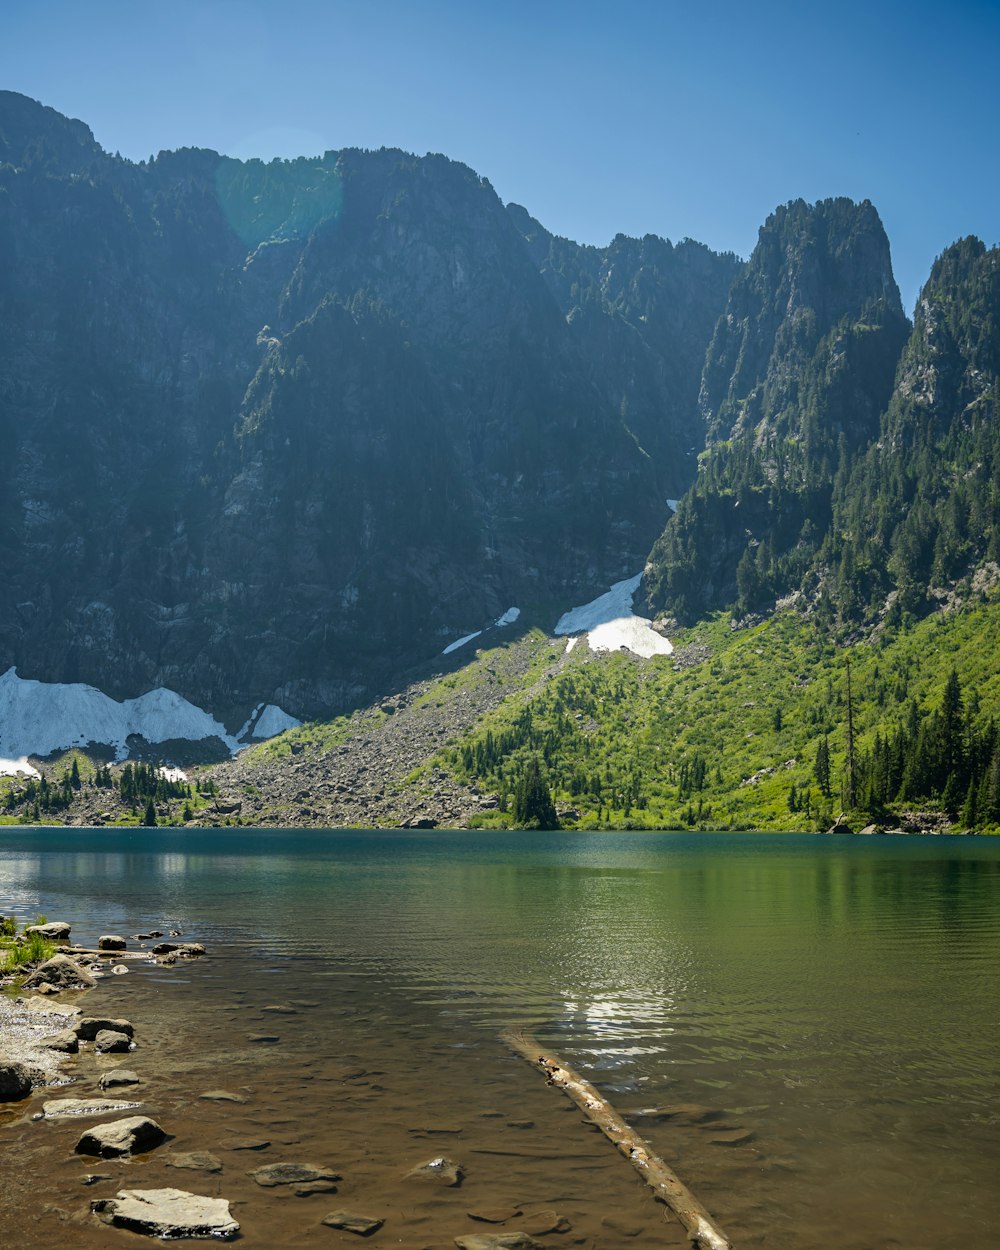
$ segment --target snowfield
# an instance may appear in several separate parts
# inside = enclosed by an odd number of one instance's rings
[[[113,747],[117,762],[128,756],[127,738],[137,734],[153,745],[173,739],[196,741],[212,737],[220,738],[233,754],[248,743],[228,734],[223,724],[175,692],[161,687],[134,699],[117,702],[94,687],[81,684],[46,683],[19,678],[13,666],[0,677],[0,776],[35,771],[25,764],[27,755],[44,756],[59,751],[94,743]],[[299,723],[274,705],[266,705],[248,722],[254,738],[268,737]]]
[[[589,645],[593,651],[612,651],[624,648],[644,658],[672,654],[672,644],[653,629],[649,619],[635,615],[632,611],[633,598],[642,578],[642,573],[614,584],[609,591],[590,602],[564,613],[555,626],[554,634],[577,636],[585,634]],[[571,650],[574,640],[572,636],[567,645],[567,651]]]

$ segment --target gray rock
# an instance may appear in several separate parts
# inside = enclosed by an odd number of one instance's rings
[[[132,1041],[128,1034],[108,1029],[98,1031],[94,1044],[94,1048],[96,1053],[115,1053],[128,1052],[132,1046]]]
[[[383,1226],[384,1220],[367,1217],[342,1210],[338,1210],[324,1217],[321,1223],[327,1226],[355,1233],[361,1236],[368,1236]]]
[[[463,1237],[455,1238],[455,1244],[462,1250],[543,1250],[542,1244],[526,1233],[521,1231],[511,1230],[503,1233],[491,1234],[471,1234]]]
[[[239,1224],[231,1217],[228,1200],[201,1196],[171,1188],[145,1190],[121,1190],[115,1198],[94,1200],[90,1209],[106,1224],[161,1238],[211,1238],[232,1239],[239,1231]]]
[[[66,955],[58,954],[38,966],[23,982],[23,988],[30,989],[37,988],[45,984],[51,985],[59,989],[74,988],[89,988],[96,985],[96,980],[75,961]]]
[[[138,1102],[115,1100],[65,1098],[45,1101],[43,1105],[44,1118],[49,1119],[78,1116],[96,1116],[139,1108],[142,1104]]]
[[[221,1172],[223,1167],[221,1160],[212,1153],[205,1151],[193,1151],[189,1152],[173,1152],[165,1156],[166,1165],[170,1167],[205,1171],[214,1173]]]
[[[105,1124],[94,1126],[82,1135],[75,1148],[76,1153],[100,1156],[106,1158],[118,1157],[152,1149],[161,1144],[166,1139],[166,1133],[156,1122],[146,1117],[135,1116]]]
[[[38,934],[49,941],[68,941],[71,931],[71,924],[64,922],[48,922],[44,924],[28,926],[24,929],[25,935]]]
[[[461,1165],[443,1156],[439,1156],[413,1168],[407,1175],[407,1179],[414,1179],[433,1182],[446,1186],[459,1186],[464,1178],[464,1172]]]
[[[99,1081],[100,1089],[105,1090],[121,1086],[128,1086],[140,1083],[140,1079],[134,1070],[120,1068],[107,1071],[101,1074]]]
[[[134,1026],[128,1021],[124,1019],[117,1019],[84,1017],[73,1026],[73,1030],[81,1041],[94,1041],[101,1031],[107,1030],[126,1035],[130,1038],[134,1037]]]
[[[335,1182],[341,1179],[340,1175],[327,1169],[308,1164],[283,1162],[265,1166],[250,1173],[257,1184],[267,1188],[287,1184],[300,1184],[317,1181]]]
[[[17,1062],[0,1059],[0,1102],[21,1100],[31,1094],[32,1082],[29,1070],[25,1065]]]
[[[126,949],[126,940],[122,937],[118,935],[103,935],[98,938],[98,951],[122,951]]]
[[[73,1029],[67,1029],[43,1039],[39,1044],[49,1050],[70,1054],[79,1053],[79,1038]]]

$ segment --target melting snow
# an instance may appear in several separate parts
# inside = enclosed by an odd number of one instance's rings
[[[287,730],[300,727],[302,722],[282,710],[278,705],[268,704],[261,713],[253,729],[253,737],[259,739],[265,739],[273,737]]]
[[[653,629],[649,620],[632,613],[632,600],[642,578],[642,573],[614,584],[609,591],[589,603],[566,612],[559,620],[554,631],[556,635],[577,635],[586,633],[591,649],[597,651],[612,651],[624,648],[644,658],[669,654],[673,651],[672,644]]]
[[[677,511],[679,500],[675,499],[667,499],[666,503],[671,512],[674,513]]]
[[[25,755],[16,760],[0,758],[0,776],[13,777],[17,776],[32,777],[40,780],[40,773],[28,761]]]
[[[502,627],[516,622],[520,615],[520,609],[516,607],[511,607],[495,621],[495,626]]]
[[[480,630],[462,637],[448,645],[443,649],[442,654],[446,655],[455,651],[481,635],[483,631]]]
[[[127,738],[137,734],[153,744],[175,739],[195,741],[217,736],[234,754],[243,744],[227,732],[223,724],[175,692],[161,687],[134,699],[118,702],[92,686],[80,684],[46,683],[19,678],[13,666],[0,677],[0,774],[10,775],[8,766],[23,771],[35,771],[25,767],[27,755],[45,756],[53,752],[95,743],[113,747],[118,761],[128,756]],[[288,726],[293,719],[270,704],[261,711],[255,726],[255,736],[269,736]]]
[[[188,776],[182,769],[174,767],[161,767],[157,770],[160,777],[169,782],[185,783],[189,780]]]

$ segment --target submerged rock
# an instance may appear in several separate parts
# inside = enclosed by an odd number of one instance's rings
[[[230,1102],[236,1104],[244,1104],[248,1101],[244,1096],[230,1091],[220,1089],[207,1091],[198,1096],[203,1100]]]
[[[96,1126],[81,1135],[74,1152],[108,1158],[118,1157],[152,1149],[161,1144],[166,1138],[166,1132],[152,1119],[137,1116]]]
[[[186,1238],[207,1237],[230,1239],[239,1233],[239,1225],[231,1216],[228,1200],[206,1197],[171,1188],[145,1190],[121,1190],[115,1198],[94,1200],[90,1209],[106,1224],[161,1238]]]
[[[23,989],[34,989],[46,984],[62,989],[71,988],[90,988],[97,984],[95,978],[83,969],[81,965],[66,955],[57,954],[38,966],[23,982]]]
[[[342,1179],[340,1175],[327,1169],[310,1164],[282,1162],[262,1167],[250,1173],[258,1185],[265,1187],[274,1187],[286,1184],[299,1184],[318,1181],[336,1182]]]
[[[49,1119],[77,1116],[95,1116],[139,1108],[142,1104],[138,1102],[115,1100],[65,1098],[45,1101],[43,1105],[44,1118]]]
[[[223,1168],[222,1162],[217,1156],[207,1151],[193,1151],[189,1152],[175,1152],[168,1154],[165,1158],[166,1165],[170,1167],[195,1170],[201,1170],[214,1173],[221,1172]]]
[[[341,1210],[332,1213],[324,1218],[321,1222],[327,1226],[355,1233],[361,1236],[368,1236],[382,1227],[384,1220],[372,1218]]]
[[[459,1186],[464,1178],[464,1172],[460,1164],[443,1156],[439,1156],[416,1167],[407,1173],[407,1179],[414,1179],[432,1182],[447,1186]]]
[[[519,1207],[498,1207],[473,1210],[466,1212],[471,1219],[482,1222],[496,1224],[501,1224],[510,1219],[520,1216],[522,1212]]]
[[[128,1086],[140,1083],[140,1079],[134,1070],[118,1068],[102,1073],[99,1079],[100,1088],[104,1090],[120,1086]]]
[[[544,1250],[542,1244],[523,1231],[512,1230],[507,1232],[494,1234],[471,1234],[455,1239],[455,1244],[462,1250]]]
[[[20,1100],[29,1096],[32,1088],[32,1081],[29,1069],[21,1063],[0,1059],[0,1102]]]

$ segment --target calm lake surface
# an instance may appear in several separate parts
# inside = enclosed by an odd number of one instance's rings
[[[396,1202],[396,1190],[376,1178],[376,1162],[392,1151],[394,1179],[403,1163],[443,1149],[469,1168],[462,1218],[474,1194],[478,1157],[484,1201],[519,1200],[508,1188],[546,1174],[537,1201],[560,1205],[584,1188],[573,1232],[544,1238],[546,1245],[663,1245],[662,1218],[625,1163],[497,1040],[504,1026],[524,1024],[593,1082],[634,1123],[712,1212],[737,1247],[768,1245],[788,1250],[976,1250],[1000,1243],[1000,840],[739,835],[239,831],[0,831],[0,912],[71,921],[74,940],[174,927],[209,947],[205,961],[103,980],[98,991],[157,1028],[145,1061],[174,1091],[162,1114],[195,1134],[196,1116],[177,1091],[238,1083],[256,1092],[255,1119],[216,1125],[205,1102],[202,1133],[263,1129],[337,1156],[331,1123],[365,1125],[372,1194]],[[298,1244],[286,1217],[270,1226],[248,1196],[244,1234],[259,1244]],[[450,1245],[431,1210],[412,1208],[413,1245]],[[369,1082],[323,1064],[346,1061],[382,1074]],[[372,1244],[411,1244],[387,1225]],[[265,1047],[247,1040],[267,1026],[281,1041]],[[42,1140],[20,1126],[22,1149]],[[481,1137],[494,1120],[507,1136]],[[211,1190],[230,1196],[224,1173]],[[263,1009],[290,1003],[286,1017]]]

